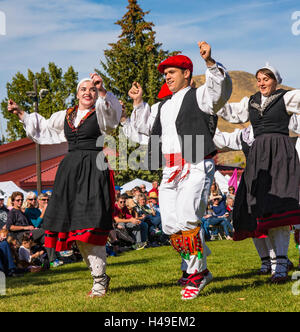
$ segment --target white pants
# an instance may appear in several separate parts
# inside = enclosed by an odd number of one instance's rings
[[[163,232],[169,235],[174,234],[180,231],[185,231],[193,229],[199,226],[199,222],[206,211],[210,189],[214,176],[214,164],[213,160],[205,160],[196,165],[191,165],[190,173],[185,179],[178,181],[179,176],[173,181],[169,183],[167,182],[170,176],[177,167],[168,168],[164,168],[162,181],[159,190],[159,201]],[[187,169],[187,163],[183,169],[182,174],[185,174]]]
[[[196,165],[191,165],[190,173],[185,179],[178,181],[180,177],[186,173],[187,169],[187,165],[185,165],[181,174],[173,182],[167,183],[170,176],[177,167],[168,168],[166,167],[163,172],[163,178],[159,190],[159,201],[163,232],[169,235],[182,231],[192,230],[199,226],[201,219],[205,213],[207,206],[211,185],[213,181],[215,168],[213,160],[205,160]],[[186,270],[190,274],[203,271],[207,268],[206,257],[210,252],[205,242],[203,229],[200,233],[203,249],[203,258],[201,259],[194,255],[188,260],[182,258],[182,270]]]

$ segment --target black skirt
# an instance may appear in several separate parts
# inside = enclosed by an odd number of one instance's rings
[[[300,224],[299,195],[300,173],[300,167],[298,155],[293,142],[289,136],[274,133],[257,136],[249,152],[247,159],[247,164],[239,187],[236,196],[233,217],[233,222],[236,230],[255,231],[256,221],[258,224],[256,229],[260,231],[266,231],[270,228],[283,226],[289,224]]]
[[[103,230],[112,230],[112,183],[110,175],[110,171],[107,166],[103,152],[92,150],[75,150],[68,153],[60,164],[57,172],[53,189],[53,193],[44,216],[43,228],[52,232],[67,232],[84,229],[95,228],[99,228]]]

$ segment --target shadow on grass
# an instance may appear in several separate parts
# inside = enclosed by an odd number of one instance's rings
[[[258,276],[258,274],[257,270],[254,269],[245,273],[236,274],[228,276],[220,277],[214,277],[213,281],[214,279],[215,283],[216,281],[220,281],[236,279],[247,279],[254,278]]]
[[[39,286],[52,285],[58,283],[60,284],[75,280],[77,281],[81,279],[84,280],[88,277],[83,276],[81,277],[77,274],[71,278],[56,279],[56,277],[62,276],[66,274],[72,275],[75,272],[83,272],[85,271],[89,273],[88,267],[72,266],[71,265],[67,267],[51,269],[44,271],[36,273],[31,273],[29,272],[22,276],[10,278],[7,278],[6,282],[8,287],[12,289],[15,288],[21,288],[29,286]],[[90,275],[87,276],[90,277]]]
[[[29,292],[25,292],[18,294],[13,294],[2,296],[0,296],[0,300],[3,299],[10,299],[19,297],[30,296],[36,294],[36,292],[30,291],[31,292],[27,291]]]
[[[200,292],[200,296],[208,296],[214,294],[225,294],[237,292],[244,291],[249,288],[255,288],[263,285],[267,283],[269,283],[268,282],[261,280],[257,280],[248,284],[238,285],[229,285],[217,287],[218,286],[213,287],[212,288],[213,284],[210,284],[206,289],[205,287],[205,292],[201,293]]]
[[[115,262],[111,263],[111,262],[107,265],[109,266],[124,266],[140,264],[146,264],[150,262],[151,261],[152,263],[152,260],[148,259],[138,259],[134,260],[119,262]]]
[[[208,295],[221,293],[223,294],[243,291],[248,288],[258,287],[269,283],[269,280],[255,280],[247,284],[237,285],[224,285],[219,287],[213,284],[217,282],[222,282],[227,280],[240,279],[249,279],[257,277],[257,270],[252,270],[252,271],[245,273],[233,275],[226,277],[218,277],[214,278],[212,282],[201,294],[201,296],[208,296]],[[124,292],[132,293],[142,291],[149,289],[162,289],[168,287],[180,288],[180,286],[176,285],[176,280],[164,283],[148,284],[143,284],[121,287],[117,287],[109,290],[112,293],[117,293],[121,291],[126,291]]]

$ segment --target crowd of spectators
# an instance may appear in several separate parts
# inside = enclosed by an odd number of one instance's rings
[[[45,231],[42,226],[44,214],[49,200],[52,193],[43,193],[38,196],[33,192],[28,193],[25,200],[22,192],[17,191],[12,193],[8,200],[7,205],[4,205],[4,196],[0,196],[0,271],[4,272],[6,276],[15,276],[29,272],[37,272],[62,265],[63,261],[59,259],[60,254],[53,249],[44,247],[45,235]]]
[[[222,237],[223,235],[228,240],[232,240],[233,227],[232,224],[232,215],[234,203],[235,195],[235,189],[233,186],[229,186],[227,192],[222,193],[218,185],[215,180],[214,180],[212,185],[207,208],[206,214],[202,219],[202,224],[205,231],[205,236],[206,240],[215,240],[218,236]]]
[[[116,186],[116,200],[114,214],[114,229],[111,233],[110,238],[110,243],[113,247],[116,253],[122,251],[122,248],[131,248],[136,250],[140,250],[146,248],[169,244],[169,237],[163,233],[162,229],[160,212],[158,200],[158,182],[154,181],[152,184],[152,188],[148,193],[145,185],[137,186],[125,193],[121,194],[122,187]]]

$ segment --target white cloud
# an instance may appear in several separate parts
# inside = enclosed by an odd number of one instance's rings
[[[76,30],[79,23],[83,23],[86,29],[92,28],[95,21],[115,19],[118,13],[114,7],[100,4],[92,3],[86,0],[53,0],[49,1],[29,0],[5,0],[0,3],[0,9],[6,14],[7,22],[7,33],[10,38],[25,38],[44,35],[48,33],[57,33],[70,30]]]

